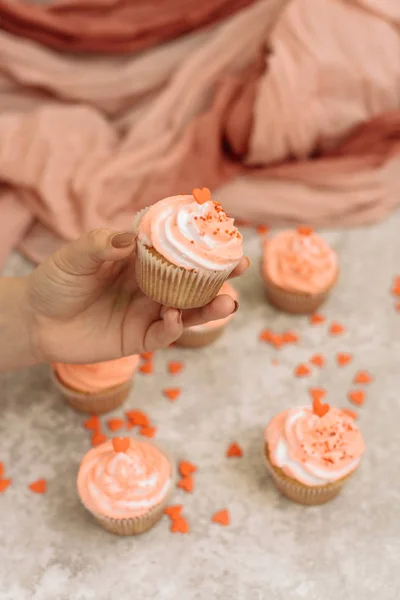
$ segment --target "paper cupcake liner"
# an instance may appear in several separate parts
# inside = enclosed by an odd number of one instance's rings
[[[56,373],[52,369],[52,379],[55,386],[63,395],[66,402],[76,410],[83,413],[90,414],[101,414],[109,412],[121,406],[127,398],[133,385],[133,380],[131,379],[118,386],[105,390],[91,394],[77,391],[70,388],[60,380]]]
[[[337,277],[330,287],[322,292],[314,294],[307,294],[294,292],[285,290],[276,285],[269,279],[264,276],[264,278],[266,293],[269,302],[277,308],[285,312],[293,314],[310,314],[317,311],[317,310],[325,301],[329,295],[331,290],[336,282]]]
[[[304,505],[318,505],[323,504],[333,499],[339,494],[350,474],[342,478],[335,482],[319,486],[308,486],[289,477],[282,472],[279,468],[272,465],[269,459],[268,447],[265,444],[264,451],[264,457],[267,468],[278,490],[291,500]]]
[[[222,271],[204,272],[186,269],[174,265],[167,261],[156,251],[139,242],[137,243],[136,274],[138,284],[143,293],[157,302],[166,306],[181,309],[187,309],[205,306],[215,298],[223,284],[228,278],[234,267]]]
[[[185,269],[171,263],[155,250],[138,241],[136,253],[136,276],[138,284],[143,293],[155,301],[166,306],[181,309],[195,308],[204,306],[213,300],[218,293],[222,285],[228,278],[234,267],[220,271],[201,271]],[[133,224],[133,231],[137,236],[139,223],[150,207],[146,207],[136,214]]]
[[[162,501],[150,509],[144,514],[137,517],[117,519],[96,513],[88,509],[83,502],[84,507],[88,510],[99,524],[107,531],[114,534],[122,536],[129,536],[138,535],[147,531],[153,527],[163,516],[164,510],[169,503],[170,499],[175,487],[176,473],[175,462],[170,455],[157,445],[151,442],[146,441],[146,443],[158,448],[169,460],[171,467],[170,484],[166,496]]]
[[[190,328],[185,329],[183,333],[179,339],[175,342],[177,346],[189,348],[196,348],[206,346],[214,342],[221,337],[225,329],[225,325],[218,327],[209,328],[202,330],[194,330]]]

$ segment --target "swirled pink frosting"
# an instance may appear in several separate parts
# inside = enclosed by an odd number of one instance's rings
[[[60,380],[72,389],[86,393],[94,393],[108,389],[122,384],[129,380],[133,375],[139,363],[139,355],[132,355],[123,358],[92,364],[86,364],[82,365],[78,364],[53,363],[52,366]]]
[[[286,410],[274,417],[269,424],[265,432],[265,439],[268,446],[269,457],[272,464],[281,468],[286,475],[306,485],[315,486],[333,482],[349,474],[358,466],[361,456],[365,450],[364,442],[361,434],[353,419],[338,409],[330,407],[328,412],[322,417],[317,416],[309,406]]]
[[[301,234],[299,230],[289,230],[278,233],[274,238],[265,240],[264,245],[263,268],[264,275],[276,285],[288,291],[314,294],[324,291],[332,285],[337,275],[338,269],[337,255],[329,245],[319,236],[311,231],[306,234]]]
[[[219,203],[209,200],[202,204],[198,203],[192,195],[180,195],[164,199],[151,206],[143,216],[138,226],[138,238],[144,245],[151,247],[173,264],[188,269],[204,269],[216,271],[234,268],[239,262],[243,255],[242,242],[242,236],[234,225],[234,220],[226,215]]]
[[[200,325],[196,325],[189,328],[190,330],[195,331],[204,331],[210,329],[218,328],[224,326],[228,323],[235,317],[235,313],[230,315],[225,318],[208,322]],[[236,290],[228,282],[224,282],[218,294],[219,295],[226,294],[233,298],[233,300],[238,300],[238,294]]]
[[[81,461],[77,483],[79,495],[86,508],[93,513],[117,519],[134,518],[143,515],[150,509],[164,500],[172,484],[172,470],[169,460],[155,447],[145,442],[130,439],[129,448],[124,452],[115,452],[113,446],[112,439],[90,450]]]

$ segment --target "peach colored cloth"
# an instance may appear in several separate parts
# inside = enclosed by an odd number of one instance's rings
[[[172,470],[169,460],[154,446],[148,443],[133,439],[129,439],[129,446],[127,450],[122,452],[115,452],[113,445],[113,440],[109,440],[97,447],[90,450],[82,459],[79,470],[77,484],[80,497],[83,503],[88,510],[95,514],[116,519],[125,519],[136,518],[146,514],[150,509],[164,501],[172,485]]]
[[[299,230],[285,230],[270,238],[265,238],[263,257],[263,271],[266,278],[282,289],[298,293],[313,294],[321,293],[331,287],[337,276],[338,268],[337,255],[329,245],[318,235],[312,232],[305,234],[300,227]]]
[[[365,0],[355,3],[338,0],[261,0],[212,27],[130,57],[68,57],[0,30],[0,178],[4,185],[0,194],[0,263],[15,244],[34,260],[40,260],[66,240],[71,240],[92,227],[129,228],[134,212],[164,197],[206,186],[217,190],[216,197],[230,214],[257,222],[282,223],[309,222],[315,225],[344,225],[365,223],[381,218],[396,206],[400,197],[400,98],[400,63],[390,58],[400,54],[400,35],[395,3]]]
[[[21,0],[0,0],[0,23],[2,28],[12,33],[38,41],[51,47],[63,50],[83,51],[122,52],[135,51],[152,46],[179,35],[222,19],[256,0],[65,0],[59,0],[48,5],[33,5]]]
[[[52,367],[61,381],[67,386],[74,390],[91,394],[118,386],[130,380],[136,370],[139,363],[139,355],[133,355],[117,359],[93,364],[79,365],[60,363],[53,363]]]

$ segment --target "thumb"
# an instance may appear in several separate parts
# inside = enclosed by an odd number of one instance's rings
[[[59,268],[71,275],[89,275],[96,272],[105,261],[117,261],[126,258],[134,251],[135,245],[135,236],[133,232],[116,232],[110,229],[103,229],[92,230],[74,242],[67,245],[60,249],[53,257],[54,261]]]

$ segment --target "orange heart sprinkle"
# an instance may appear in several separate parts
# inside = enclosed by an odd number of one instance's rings
[[[337,362],[339,366],[344,366],[348,364],[352,361],[353,356],[351,354],[347,353],[338,353],[336,357]]]
[[[192,463],[188,461],[181,461],[179,464],[179,471],[183,477],[185,477],[197,471],[197,466]]]
[[[329,333],[332,335],[339,335],[345,332],[346,330],[340,323],[336,322],[332,322],[330,327],[329,329]]]
[[[239,457],[243,456],[243,451],[242,449],[237,442],[232,442],[228,448],[226,452],[226,456],[230,458],[233,457]]]
[[[179,361],[170,361],[168,364],[168,370],[170,374],[175,374],[173,375],[180,373],[183,369],[183,363]]]
[[[152,438],[156,435],[157,429],[156,427],[150,426],[142,426],[139,431],[139,434],[148,438]]]
[[[302,235],[309,236],[313,233],[313,229],[309,226],[305,225],[301,225],[297,227],[297,232]]]
[[[32,491],[38,494],[42,494],[46,493],[47,489],[47,483],[45,479],[40,479],[28,485],[28,488]]]
[[[292,331],[287,331],[282,334],[282,341],[285,343],[297,343],[299,340],[299,336]]]
[[[358,418],[358,414],[353,410],[349,408],[342,408],[341,411],[347,415],[355,420],[359,419]]]
[[[310,375],[311,371],[307,364],[302,363],[304,364],[300,364],[295,368],[295,372],[294,372],[296,377],[301,377]]]
[[[167,388],[163,390],[164,397],[165,395],[170,401],[174,401],[175,400],[179,397],[181,393],[181,389],[179,388]]]
[[[269,329],[266,329],[261,331],[259,337],[260,341],[270,342],[274,335]]]
[[[321,367],[323,367],[325,364],[325,359],[323,355],[319,354],[314,354],[309,360],[309,362],[316,366]]]
[[[353,390],[348,393],[348,397],[350,401],[358,406],[362,406],[364,404],[365,400],[365,391],[363,390]]]
[[[103,443],[108,440],[107,436],[99,431],[95,431],[92,436],[91,441],[91,445],[94,447],[99,445]]]
[[[121,438],[117,437],[113,437],[112,442],[113,448],[116,453],[124,453],[129,449],[131,440],[129,437]]]
[[[150,425],[150,421],[146,414],[141,411],[137,410],[133,410],[131,411],[127,411],[125,414],[128,419],[136,426],[142,426],[146,427]]]
[[[371,374],[367,371],[359,371],[355,376],[353,382],[357,384],[368,384],[372,382],[373,378]]]
[[[322,417],[330,410],[330,405],[328,404],[322,404],[319,399],[314,399],[313,402],[313,411],[317,416]]]
[[[173,520],[171,524],[170,531],[173,533],[179,533],[186,534],[190,531],[188,523],[185,518],[181,517],[177,517],[179,518]]]
[[[173,505],[169,506],[164,509],[164,513],[172,519],[170,520],[175,520],[179,518],[181,515],[182,510],[184,505],[180,504],[176,504],[178,505]]]
[[[140,364],[139,371],[143,374],[152,374],[153,372],[153,363],[150,361],[148,361],[141,365]]]
[[[101,426],[99,417],[96,415],[94,415],[84,422],[84,425],[85,429],[95,431],[99,431]]]
[[[123,420],[119,418],[112,418],[107,421],[107,425],[110,431],[115,432],[113,431],[117,431],[122,428],[125,424],[124,420]]]
[[[202,204],[203,204],[211,199],[211,193],[209,189],[208,188],[204,188],[198,189],[200,188],[196,188],[192,190],[192,194],[194,197],[197,203]]]
[[[150,352],[144,352],[140,354],[141,358],[147,361],[147,360],[151,360],[153,356],[153,352],[149,351]]]
[[[177,488],[178,487],[189,493],[193,491],[194,487],[194,482],[193,478],[191,474],[184,476],[177,484]]]
[[[256,229],[256,232],[260,235],[264,235],[269,232],[269,227],[265,225],[258,225]]]
[[[0,479],[0,493],[4,492],[11,484],[12,483],[12,479]]]
[[[221,510],[216,512],[212,517],[212,522],[219,524],[223,526],[228,526],[230,523],[230,514],[228,510],[227,509],[223,509]]]
[[[309,393],[313,401],[320,401],[326,396],[327,392],[324,388],[309,388]]]
[[[396,296],[400,296],[400,276],[398,276],[394,278],[393,285],[391,291],[392,294]]]
[[[313,325],[317,325],[321,324],[325,322],[325,317],[322,315],[318,313],[315,313],[310,316],[310,323]]]

